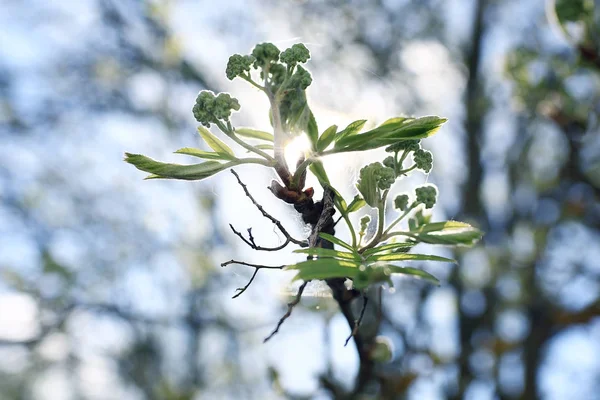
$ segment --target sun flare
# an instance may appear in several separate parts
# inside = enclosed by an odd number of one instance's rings
[[[311,143],[306,135],[302,134],[303,135],[299,135],[290,141],[285,147],[284,152],[284,156],[289,169],[293,172],[296,168],[297,161],[304,156],[310,151],[311,147]]]

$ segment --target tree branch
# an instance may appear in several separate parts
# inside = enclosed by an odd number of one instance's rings
[[[293,238],[283,226],[280,221],[275,218],[265,211],[263,207],[255,200],[248,190],[246,185],[241,180],[238,174],[232,168],[231,172],[236,178],[239,184],[243,189],[246,195],[265,218],[269,219],[272,223],[276,225],[280,232],[285,236],[286,240],[282,245],[276,247],[270,248],[258,246],[255,244],[250,230],[249,229],[250,240],[245,239],[242,234],[235,230],[235,229],[230,223],[230,226],[234,233],[253,249],[265,251],[274,251],[282,249],[290,243],[296,244],[302,247],[307,247],[307,242]]]
[[[277,334],[281,326],[285,321],[286,319],[290,317],[294,307],[300,302],[303,292],[305,288],[310,281],[305,281],[299,288],[295,298],[292,302],[288,303],[288,310],[281,318],[278,322],[276,327],[271,333],[271,334],[264,339],[263,342],[266,342],[272,338],[276,334]]]
[[[273,266],[269,266],[249,263],[241,261],[233,260],[234,259],[221,263],[221,268],[232,264],[236,264],[253,267],[255,270],[252,276],[249,281],[244,287],[236,289],[237,293],[231,298],[234,299],[238,297],[247,290],[255,278],[257,274],[260,269],[283,269],[287,265]]]

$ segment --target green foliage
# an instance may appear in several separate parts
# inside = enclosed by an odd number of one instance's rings
[[[299,44],[294,44],[291,48],[287,49],[281,53],[280,58],[281,62],[285,63],[289,66],[297,65],[295,64],[300,63],[306,63],[310,57],[310,52],[303,43],[297,43]]]
[[[252,52],[252,56],[254,57],[254,68],[265,68],[269,66],[272,62],[277,62],[279,59],[280,50],[272,43],[262,43],[256,45]]]
[[[366,203],[372,207],[378,207],[382,199],[382,191],[388,190],[395,181],[396,177],[393,169],[383,166],[380,162],[375,162],[363,167],[360,171],[360,177],[357,183],[357,188],[362,195]]]
[[[430,185],[420,187],[415,190],[416,194],[416,199],[417,203],[423,203],[427,209],[431,208],[436,204],[437,191],[435,187]]]
[[[433,157],[431,152],[421,149],[414,151],[413,156],[417,168],[422,170],[427,173],[431,171],[433,164]]]
[[[272,43],[263,43],[256,46],[250,55],[236,54],[230,57],[225,73],[228,79],[241,78],[265,93],[270,103],[270,116],[273,132],[233,126],[230,120],[231,113],[240,109],[239,101],[226,93],[200,92],[192,113],[201,125],[198,129],[200,136],[210,151],[193,148],[181,148],[176,153],[209,160],[198,164],[186,165],[159,162],[142,155],[126,153],[126,161],[155,178],[194,180],[204,179],[233,166],[243,164],[258,164],[275,170],[286,186],[276,183],[286,194],[285,200],[312,196],[313,191],[303,189],[307,168],[315,175],[321,185],[334,193],[333,202],[345,222],[351,237],[350,243],[322,231],[319,236],[339,249],[321,247],[301,249],[295,252],[309,256],[307,260],[286,267],[297,272],[295,278],[304,280],[338,278],[343,277],[352,279],[355,288],[362,290],[373,284],[390,283],[392,274],[408,275],[436,283],[437,279],[428,273],[415,267],[396,264],[419,261],[454,262],[450,259],[434,255],[410,253],[414,246],[419,243],[450,245],[472,245],[481,238],[482,233],[468,224],[453,221],[430,223],[431,216],[422,214],[424,209],[431,209],[436,202],[437,190],[431,184],[415,189],[415,200],[411,203],[407,194],[397,195],[393,203],[398,214],[392,222],[386,221],[387,195],[395,182],[417,168],[429,174],[433,165],[433,155],[428,151],[421,149],[420,140],[436,133],[447,119],[434,116],[417,118],[401,117],[390,118],[380,125],[365,132],[361,132],[367,121],[363,119],[354,121],[339,132],[336,124],[319,134],[317,120],[308,105],[306,91],[313,81],[310,72],[301,65],[310,59],[310,51],[302,44],[295,44],[282,52]],[[349,204],[331,184],[321,158],[338,153],[373,150],[381,147],[391,154],[381,162],[374,162],[363,167],[356,185],[358,192]],[[283,147],[295,134],[306,134],[312,144],[312,148],[301,161],[293,176],[282,162]],[[231,147],[208,129],[213,123],[228,139],[256,157],[239,158]],[[377,210],[377,221],[366,215],[361,216],[358,228],[353,227],[350,215],[359,212],[366,204]],[[377,228],[368,243],[363,243],[370,226]],[[414,165],[404,166],[411,152]],[[259,70],[260,82],[254,80],[254,69]],[[407,227],[399,228],[406,219]],[[398,237],[404,237],[406,241],[397,241]],[[250,141],[263,141],[256,145]]]
[[[201,91],[196,99],[196,103],[193,108],[193,113],[196,120],[206,127],[210,127],[210,123],[216,123],[226,121],[229,119],[232,111],[237,111],[240,109],[240,105],[237,99],[232,97],[226,93],[221,93],[216,96],[212,91]]]
[[[408,140],[400,141],[393,145],[389,146],[384,150],[387,152],[393,152],[397,153],[401,151],[412,152],[416,151],[420,149],[420,140]]]
[[[394,207],[400,211],[404,211],[408,206],[409,197],[405,194],[402,194],[397,196],[394,200]]]
[[[256,60],[254,56],[247,55],[243,56],[238,54],[235,54],[229,58],[228,63],[226,69],[226,75],[229,80],[232,80],[236,77],[248,74],[253,64]]]

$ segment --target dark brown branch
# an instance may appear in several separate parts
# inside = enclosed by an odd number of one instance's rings
[[[239,184],[243,189],[246,195],[265,218],[269,219],[274,224],[275,224],[282,234],[287,238],[283,245],[273,248],[268,248],[257,246],[256,245],[250,233],[251,240],[246,239],[230,225],[231,229],[247,244],[251,247],[256,250],[272,251],[279,250],[287,246],[290,242],[306,248],[307,242],[293,238],[283,226],[280,221],[275,218],[265,211],[263,207],[255,200],[248,190],[246,185],[241,180],[238,174],[232,168],[231,172],[236,178]]]
[[[344,346],[346,346],[352,337],[355,337],[362,322],[364,315],[368,302],[368,298],[367,296],[363,294],[363,305],[360,314],[359,318],[355,320],[354,326],[351,333],[346,340]]]
[[[272,331],[270,335],[265,338],[263,342],[266,342],[272,338],[276,334],[277,334],[281,326],[285,321],[286,319],[290,317],[294,307],[300,302],[303,292],[305,288],[310,281],[305,281],[299,288],[296,296],[292,302],[288,303],[288,310],[281,318],[278,322],[276,328]]]
[[[274,247],[264,247],[256,245],[254,238],[251,233],[251,228],[248,228],[249,238],[247,239],[238,231],[234,228],[232,224],[229,225],[232,231],[245,243],[250,247],[255,250],[262,251],[276,251],[280,250],[284,248],[291,242],[290,237],[286,237],[286,241],[282,244],[278,246]]]
[[[243,287],[236,289],[237,293],[232,297],[234,299],[238,297],[247,290],[255,278],[257,274],[260,269],[283,269],[287,265],[273,266],[269,266],[249,263],[241,261],[233,260],[234,259],[221,263],[221,267],[227,266],[231,264],[237,264],[252,267],[256,269],[247,284]]]

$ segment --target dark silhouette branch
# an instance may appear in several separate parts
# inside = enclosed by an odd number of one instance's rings
[[[245,286],[241,288],[237,288],[236,291],[239,291],[231,298],[236,298],[246,291],[251,284],[255,278],[257,274],[260,269],[278,269],[280,270],[287,266],[286,265],[274,266],[269,266],[249,263],[241,261],[233,260],[234,259],[221,263],[221,267],[225,267],[232,264],[237,264],[251,267],[255,268],[254,272],[249,281]]]
[[[367,296],[363,294],[363,305],[360,314],[359,318],[355,320],[354,327],[351,333],[346,340],[344,346],[346,346],[352,337],[356,336],[358,332],[358,330],[362,322],[364,315],[368,302],[368,298]]]
[[[303,292],[309,281],[305,281],[299,288],[297,294],[292,302],[288,303],[288,310],[281,318],[278,322],[276,327],[262,342],[266,342],[272,338],[276,334],[277,334],[280,328],[287,318],[289,318],[291,315],[294,307],[300,302]]]
[[[243,189],[246,195],[265,218],[269,219],[272,223],[276,225],[280,232],[285,236],[286,240],[282,245],[270,248],[266,247],[257,246],[251,233],[251,228],[248,229],[249,239],[244,238],[242,234],[235,229],[232,224],[230,224],[231,230],[248,245],[255,250],[268,251],[275,251],[280,250],[287,246],[290,242],[296,244],[302,247],[307,247],[307,242],[293,238],[283,226],[280,221],[275,218],[265,211],[263,207],[255,200],[248,190],[247,186],[242,181],[237,173],[232,168],[231,172],[236,178],[239,184]]]

